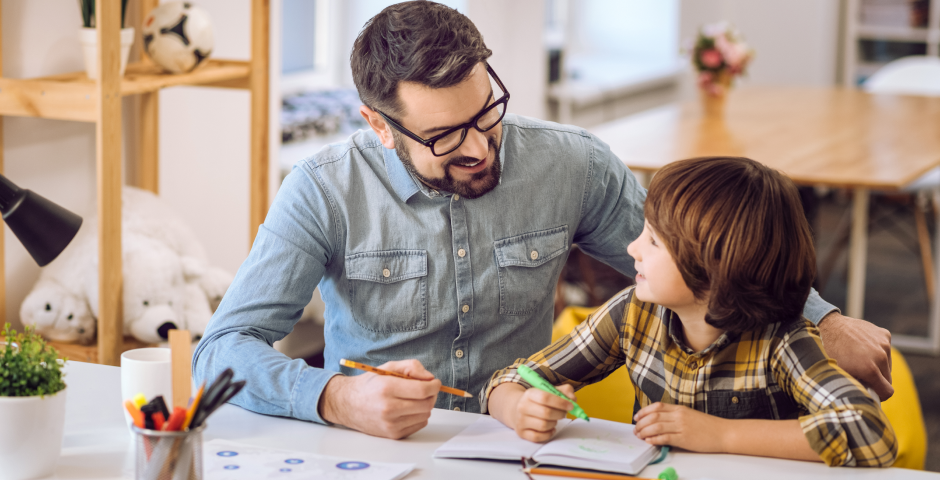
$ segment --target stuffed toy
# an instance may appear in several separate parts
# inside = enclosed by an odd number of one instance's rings
[[[196,340],[203,334],[212,314],[232,280],[231,274],[219,268],[210,266],[205,251],[192,231],[152,193],[131,187],[124,187],[122,194],[122,253],[124,333],[147,343],[159,343],[166,340],[170,329],[188,329]],[[58,258],[42,269],[39,280],[21,306],[21,318],[24,324],[34,324],[38,332],[53,340],[89,343],[94,341],[94,328],[98,312],[98,281],[97,220],[92,218],[85,222],[74,240]]]

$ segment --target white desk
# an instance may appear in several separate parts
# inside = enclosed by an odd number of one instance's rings
[[[349,430],[276,417],[258,415],[231,405],[226,405],[209,418],[203,440],[207,442],[218,438],[266,447],[313,452],[326,455],[345,456],[352,452],[363,452],[362,460],[416,463],[416,469],[406,479],[488,480],[505,479],[526,480],[517,463],[433,459],[432,454],[436,448],[475,420],[476,414],[439,410],[433,412],[429,426],[405,440],[397,441],[377,438]],[[67,399],[67,416],[62,453],[54,479],[107,479],[133,478],[133,451],[130,434],[126,426],[121,408],[119,368],[70,361],[66,367]],[[644,477],[655,477],[666,466],[674,466],[682,480],[705,478],[716,479],[767,480],[799,478],[803,480],[847,478],[876,479],[923,479],[940,480],[940,474],[900,469],[870,469],[830,468],[821,464],[729,455],[671,453],[664,463],[648,467],[640,475]]]

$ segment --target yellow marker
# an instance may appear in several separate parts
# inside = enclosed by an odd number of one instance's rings
[[[138,409],[144,405],[148,403],[145,396],[141,393],[139,393],[134,396],[132,400],[134,404]]]

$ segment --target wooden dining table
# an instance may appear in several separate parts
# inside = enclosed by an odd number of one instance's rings
[[[851,88],[756,86],[731,90],[722,115],[708,115],[698,100],[670,104],[590,128],[590,132],[605,142],[623,163],[636,173],[652,173],[672,161],[690,157],[720,155],[749,157],[782,172],[799,184],[851,189],[853,201],[850,232],[846,315],[864,319],[869,207],[871,191],[899,192],[927,172],[940,165],[940,98],[873,94]],[[940,355],[940,282],[935,278],[940,270],[931,260],[933,285],[927,336],[893,334],[893,344],[901,350]],[[932,258],[938,259],[938,245],[935,241]]]

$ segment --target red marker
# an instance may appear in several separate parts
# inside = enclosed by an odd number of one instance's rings
[[[180,431],[185,420],[187,411],[184,407],[174,407],[173,411],[168,420],[164,424],[162,430],[167,431]]]

